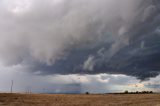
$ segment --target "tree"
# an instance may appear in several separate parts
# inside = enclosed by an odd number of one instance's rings
[[[84,93],[88,95],[89,95],[89,92]]]
[[[126,94],[128,94],[129,93],[127,89],[126,91],[123,92]]]
[[[154,91],[150,91],[151,95],[153,92]]]

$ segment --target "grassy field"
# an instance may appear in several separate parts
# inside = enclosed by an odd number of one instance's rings
[[[0,106],[160,106],[160,95],[156,94],[115,94],[97,95],[70,95],[60,94],[62,95],[56,94],[16,94],[0,94]]]

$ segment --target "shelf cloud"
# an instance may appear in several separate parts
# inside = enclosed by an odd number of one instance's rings
[[[117,74],[123,74],[136,77],[139,79],[144,80],[148,78],[155,77],[160,74],[160,7],[160,1],[156,0],[86,0],[38,0],[1,0],[0,3],[0,62],[7,66],[20,65],[34,73],[38,72],[43,75],[60,74],[66,75],[71,74],[98,74],[102,73]]]

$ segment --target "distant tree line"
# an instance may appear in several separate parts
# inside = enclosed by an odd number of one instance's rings
[[[142,91],[130,92],[127,90],[122,93],[104,93],[107,94],[153,94],[155,92],[151,91]],[[89,92],[85,92],[86,95],[89,95],[91,93]]]
[[[123,92],[125,93],[123,94],[153,94],[153,91],[142,91],[130,92],[127,90]]]

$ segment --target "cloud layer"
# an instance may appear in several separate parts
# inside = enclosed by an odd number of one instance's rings
[[[160,18],[159,14],[160,10],[160,2],[157,0],[89,0],[47,0],[1,0],[0,5],[0,59],[3,64],[11,66],[19,64],[32,71],[47,75],[54,74],[97,74],[102,73],[123,74],[131,76],[135,76],[143,80],[147,78],[154,77],[159,74],[160,64],[159,46],[160,36]]]

